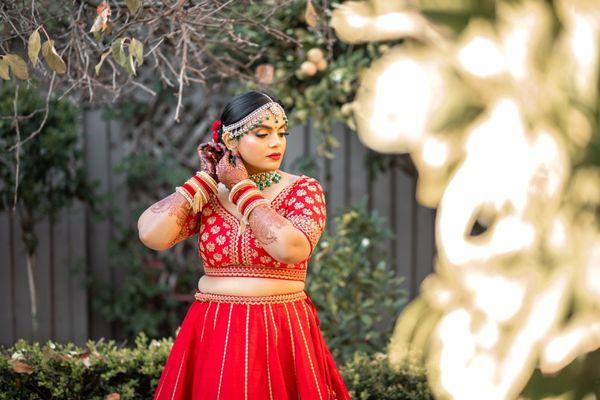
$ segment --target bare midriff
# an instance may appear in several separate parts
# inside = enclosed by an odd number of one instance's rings
[[[201,277],[198,283],[198,288],[201,292],[232,295],[249,296],[261,296],[292,293],[304,290],[305,282],[291,280],[254,277],[232,277],[210,276],[205,276]]]

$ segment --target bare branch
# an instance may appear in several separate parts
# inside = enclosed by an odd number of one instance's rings
[[[37,135],[44,127],[48,116],[50,99],[53,91],[53,86],[56,73],[53,73],[52,77],[46,98],[45,111],[43,119],[39,127],[26,138],[21,142],[19,134],[17,143],[9,148],[8,151],[13,151],[16,147],[17,149],[25,143],[27,142]],[[15,96],[15,98],[17,94],[17,90]],[[16,116],[16,109],[15,114]],[[17,125],[18,128],[18,122]]]

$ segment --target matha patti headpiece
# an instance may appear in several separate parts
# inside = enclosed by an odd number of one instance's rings
[[[283,108],[280,104],[274,101],[268,96],[264,95],[270,99],[270,101],[255,110],[239,121],[229,125],[222,125],[223,133],[229,132],[231,138],[236,138],[242,135],[248,131],[254,129],[262,120],[265,110],[269,110],[274,114],[276,118],[281,116],[287,122],[287,117]],[[269,119],[268,115],[265,119]]]

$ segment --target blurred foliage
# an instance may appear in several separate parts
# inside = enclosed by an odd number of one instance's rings
[[[405,278],[398,276],[387,263],[388,259],[386,248],[387,240],[393,236],[390,230],[381,228],[382,220],[375,210],[371,215],[367,211],[364,203],[346,209],[334,218],[335,236],[324,232],[311,258],[307,280],[307,289],[316,305],[321,323],[321,329],[335,358],[340,362],[350,361],[356,351],[371,353],[385,350],[393,327],[393,321],[407,300],[407,292],[400,287]]]
[[[0,212],[9,211],[20,226],[22,240],[26,253],[29,302],[33,337],[38,336],[37,293],[35,282],[37,265],[35,256],[38,245],[38,237],[36,233],[36,225],[45,218],[53,222],[61,211],[69,207],[77,200],[87,203],[93,215],[101,214],[97,205],[102,202],[102,198],[96,196],[95,183],[88,182],[83,162],[83,152],[80,137],[79,109],[67,101],[61,101],[50,98],[46,115],[45,99],[31,87],[10,82],[1,84],[0,91],[0,144],[4,151],[0,152]],[[22,142],[36,131],[38,137]],[[21,144],[10,150],[17,143]]]
[[[19,171],[18,198],[16,210],[23,228],[23,240],[28,253],[34,254],[38,241],[33,229],[37,221],[46,217],[54,219],[61,210],[70,206],[76,200],[84,201],[92,207],[92,211],[99,211],[93,206],[97,203],[93,184],[86,179],[80,135],[79,110],[69,102],[51,99],[46,123],[36,137],[24,143],[19,150]],[[0,162],[4,165],[0,170],[0,211],[9,211],[13,209],[16,173],[16,150],[6,151],[18,141],[13,120],[7,117],[14,114],[15,85],[7,81],[0,89],[0,113],[3,117],[0,121],[0,146],[6,150],[0,153]],[[22,140],[41,126],[44,116],[45,100],[34,88],[21,84],[18,89],[18,100],[16,106],[20,115],[32,115],[30,119],[19,119],[19,128]]]
[[[522,400],[533,400],[543,398],[560,398],[566,400],[570,400],[594,398],[600,397],[600,360],[600,350],[597,350],[578,357],[567,366],[557,373],[545,375],[537,368],[534,371],[526,386],[520,395]],[[577,382],[576,386],[573,382]]]
[[[96,294],[92,302],[93,307],[108,321],[116,324],[122,328],[127,338],[133,339],[138,332],[146,332],[152,339],[172,335],[184,316],[189,304],[193,299],[193,291],[201,274],[201,263],[196,253],[194,242],[189,240],[180,243],[170,251],[156,252],[144,246],[138,238],[137,229],[121,222],[123,218],[112,218],[115,225],[116,233],[109,243],[110,265],[114,275],[120,274],[124,277],[115,285],[97,278],[89,278],[88,284]],[[128,203],[132,221],[136,221],[149,204],[168,195],[176,185],[185,180],[189,174],[186,169],[180,166],[168,153],[168,151],[157,157],[139,153],[125,157],[114,167],[115,173],[125,174],[125,189],[129,193]]]
[[[338,40],[325,19],[330,19],[332,9],[340,2],[329,2],[317,0],[312,2],[322,18],[315,27],[308,26],[303,17],[306,6],[306,2],[292,2],[289,6],[278,9],[269,19],[268,23],[295,39],[296,42],[275,39],[265,30],[255,30],[245,25],[239,36],[251,38],[265,48],[264,54],[253,62],[253,66],[268,65],[274,68],[274,82],[265,83],[258,80],[244,82],[237,92],[265,88],[273,91],[285,106],[290,125],[312,123],[319,138],[317,155],[334,159],[333,149],[341,144],[332,134],[333,124],[337,121],[343,121],[352,129],[356,129],[348,106],[353,100],[359,84],[360,73],[395,43],[401,43],[402,40],[362,45],[348,45]],[[324,63],[320,70],[311,60],[319,59],[314,54],[321,55]],[[248,7],[249,12],[264,6],[256,4]]]

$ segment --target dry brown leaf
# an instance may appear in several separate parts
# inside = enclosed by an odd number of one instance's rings
[[[22,361],[18,360],[10,360],[10,362],[14,371],[18,373],[32,374],[34,372],[34,368],[28,364]]]
[[[57,73],[61,74],[66,72],[66,65],[60,56],[59,56],[54,47],[54,40],[47,40],[42,46],[42,53],[46,61],[52,70],[56,71]]]
[[[258,81],[262,84],[269,85],[273,82],[274,76],[274,66],[270,64],[261,64],[257,66],[255,74]]]
[[[307,3],[304,16],[306,22],[310,27],[315,28],[317,24],[317,14],[311,0],[307,0]]]
[[[4,59],[0,58],[0,78],[4,79],[5,80],[10,80],[9,67],[9,65]]]
[[[111,16],[111,11],[109,6],[107,2],[103,1],[97,8],[97,13],[98,15],[95,20],[90,32],[100,32],[105,30],[108,28],[109,18],[110,14]]]
[[[37,29],[30,35],[28,42],[28,55],[30,60],[35,67],[37,65],[39,52],[41,48],[41,40],[40,35]]]
[[[9,64],[12,71],[14,75],[18,78],[22,80],[28,80],[29,78],[28,70],[26,62],[19,56],[14,54],[8,54],[2,57]]]

